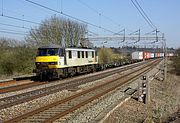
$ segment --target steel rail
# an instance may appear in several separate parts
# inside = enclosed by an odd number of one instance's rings
[[[130,66],[126,66],[122,68],[116,70],[110,71],[112,72],[107,72],[100,74],[95,75],[92,77],[84,77],[79,79],[73,80],[68,81],[70,82],[63,83],[48,87],[39,89],[32,91],[20,94],[7,97],[0,99],[0,102],[4,102],[2,103],[0,103],[0,110],[12,106],[26,102],[30,101],[34,99],[40,98],[40,97],[44,96],[61,91],[66,89],[71,90],[73,88],[75,88],[81,84],[83,84],[100,79],[101,79],[108,76],[112,75],[119,72],[122,72],[129,69],[137,67],[146,63],[147,62],[142,62],[144,63],[135,64]]]
[[[22,115],[10,120],[4,122],[6,123],[10,122],[9,123],[20,121],[23,119],[24,119],[38,113],[46,110],[55,106],[69,101],[73,99],[79,97],[77,96],[81,96],[90,92],[92,92],[99,88],[107,85],[111,83],[109,82],[102,84],[95,87],[89,89],[82,92],[80,92],[64,99],[57,102],[55,102],[47,106],[43,107],[42,107],[38,109]],[[138,72],[136,71],[140,71],[144,70],[143,72],[139,73],[135,76],[131,78],[130,78],[127,80],[125,81],[128,81],[132,79],[137,76],[138,76],[151,68],[152,68],[152,64],[154,65],[156,63],[157,65],[157,61],[152,63],[150,64],[150,63],[146,66],[146,70],[145,68],[141,69],[143,68],[140,68],[137,70],[133,72],[131,72],[131,75],[134,75],[132,74]],[[127,74],[122,76],[118,78],[117,78],[114,80],[112,81],[118,81],[116,80],[127,78]],[[70,111],[77,109],[80,105],[80,103],[76,108],[70,109]],[[63,116],[69,111],[65,111],[67,112],[64,112],[62,116]],[[118,84],[118,86],[122,85],[122,83],[120,84]],[[84,101],[86,102],[84,104],[88,103],[88,101]],[[115,88],[117,87],[113,87],[113,89]],[[56,116],[55,116],[56,118],[55,119],[58,117]],[[124,81],[123,85],[125,83]],[[129,73],[128,75],[130,75]],[[102,95],[101,93],[100,95]],[[91,99],[92,101],[92,98]],[[49,120],[48,121],[49,123]]]
[[[32,87],[41,85],[46,83],[48,82],[31,82],[33,83],[29,83],[17,85],[3,88],[0,89],[0,94],[8,93],[9,92],[18,91],[24,89],[26,89]]]
[[[45,123],[51,123],[56,120],[63,117],[64,116],[76,110],[92,101],[99,98],[100,97],[110,92],[111,91],[112,91],[118,87],[126,83],[135,78],[140,76],[151,69],[151,65],[146,68],[143,68],[146,70],[140,70],[143,71],[134,76],[133,75],[133,74],[137,72],[137,71],[131,73],[129,76],[131,75],[133,76],[131,77],[130,77],[126,80],[125,80],[123,81],[123,80],[124,78],[125,77],[121,77],[116,79],[110,82],[116,83],[114,82],[119,81],[121,80],[118,79],[122,79],[121,82],[122,80],[123,82],[122,82],[118,84],[117,85],[110,88],[98,94],[97,94],[94,96],[74,106],[64,111],[57,114],[50,118],[45,120],[45,121],[42,122]],[[109,82],[104,85],[104,84],[101,86],[107,86],[105,85],[109,86]],[[100,88],[99,86],[94,88],[96,88],[96,89]],[[155,63],[157,63],[156,61]]]

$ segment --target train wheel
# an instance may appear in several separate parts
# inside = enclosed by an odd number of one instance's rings
[[[43,76],[42,72],[39,76],[39,80],[42,81],[43,81]]]
[[[63,79],[63,76],[62,75],[58,75],[58,79],[61,80]]]
[[[47,73],[47,78],[48,80],[52,80],[53,78],[53,74],[49,73],[48,75]]]

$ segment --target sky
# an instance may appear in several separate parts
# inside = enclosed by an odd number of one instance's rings
[[[95,25],[105,28],[114,32],[118,32],[125,28],[127,34],[137,30],[141,28],[141,36],[153,30],[144,19],[133,5],[131,0],[30,0],[43,5],[58,11],[62,11],[64,13],[72,16]],[[7,24],[15,25],[21,27],[25,27],[32,28],[38,25],[8,18],[4,16],[9,16],[13,17],[27,20],[39,23],[45,19],[50,17],[56,14],[58,16],[67,18],[67,17],[58,13],[50,11],[46,9],[37,6],[30,3],[25,0],[0,0],[0,37],[5,37],[19,39],[23,39],[26,34],[28,33],[28,29],[7,26]],[[158,30],[165,34],[166,41],[168,47],[179,48],[180,46],[179,35],[180,37],[180,0],[137,0],[154,25],[156,26]],[[100,36],[109,36],[113,35],[113,34],[104,30],[88,25],[88,30],[96,33]],[[118,44],[109,41],[109,46],[117,46]],[[12,32],[17,34],[8,34],[4,32]]]

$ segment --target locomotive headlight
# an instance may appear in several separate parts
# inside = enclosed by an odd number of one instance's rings
[[[36,62],[36,65],[40,65],[41,63],[40,62]]]

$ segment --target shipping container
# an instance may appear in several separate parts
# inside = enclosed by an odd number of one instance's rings
[[[170,57],[174,56],[174,53],[167,53],[166,56]]]
[[[151,52],[144,52],[144,59],[149,59],[151,54],[149,53]]]
[[[159,58],[160,57],[160,53],[155,53],[155,58]]]
[[[154,53],[150,53],[150,58],[154,58],[155,57]]]
[[[174,53],[169,53],[170,58],[171,57],[174,56]]]
[[[164,57],[164,53],[160,53],[160,57]]]
[[[157,53],[157,57],[159,58],[160,57],[160,53]]]
[[[141,51],[134,51],[136,52],[132,52],[132,59],[142,60],[143,58],[143,52]]]

